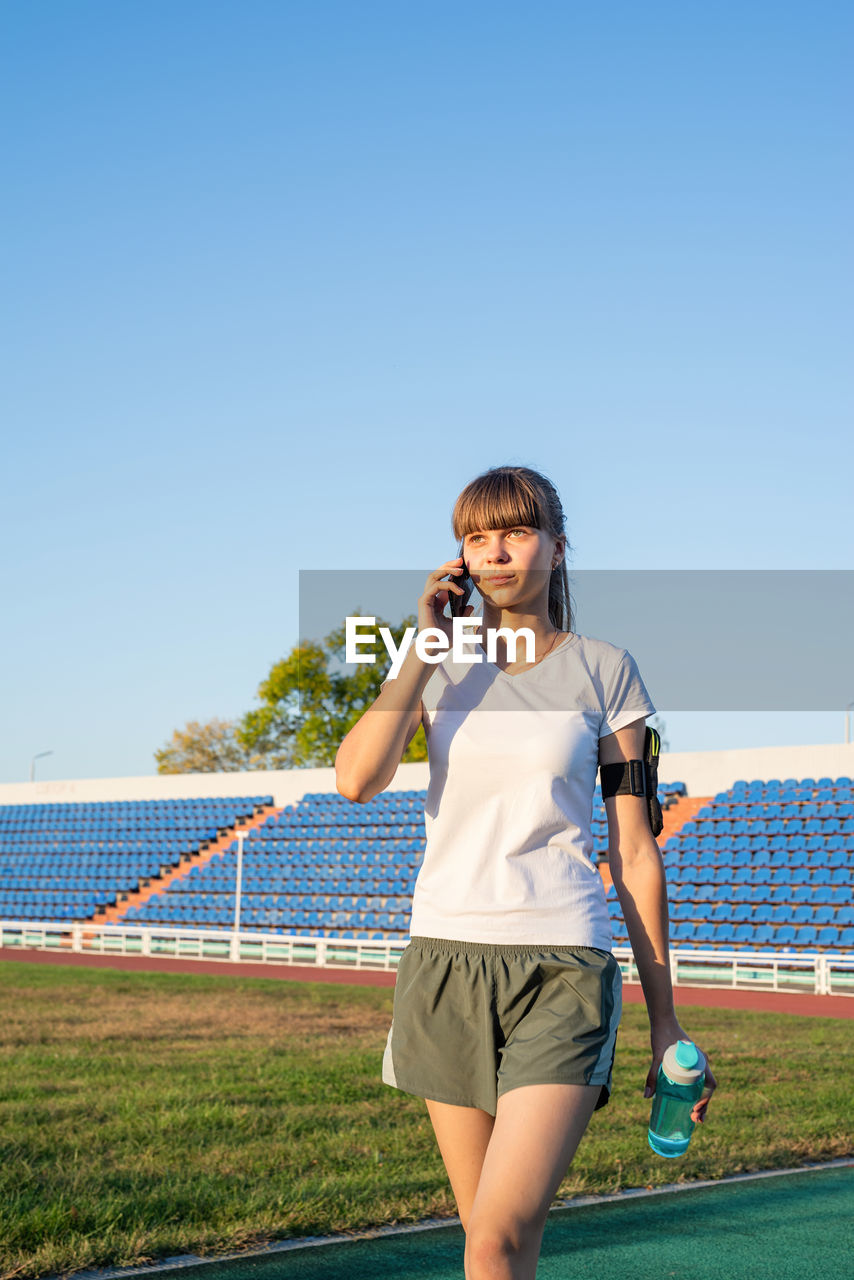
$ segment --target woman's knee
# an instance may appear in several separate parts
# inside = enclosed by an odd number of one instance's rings
[[[510,1239],[504,1232],[473,1232],[470,1228],[466,1238],[465,1259],[465,1272],[466,1280],[484,1280],[488,1277],[498,1276],[512,1272],[513,1264],[520,1258],[520,1248],[518,1243]]]
[[[539,1250],[543,1228],[543,1224],[511,1225],[479,1220],[476,1213],[467,1227],[465,1257],[467,1280],[479,1280],[483,1277],[499,1276],[505,1274],[516,1274],[516,1268],[523,1265],[528,1258],[536,1259]]]

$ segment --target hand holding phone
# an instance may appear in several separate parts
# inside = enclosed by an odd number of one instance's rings
[[[443,632],[451,640],[454,617],[464,616],[474,587],[461,553],[456,558],[436,567],[429,575],[418,604],[418,625],[420,630],[433,628]],[[450,616],[446,614],[446,605]]]
[[[459,595],[455,593],[450,594],[449,602],[451,617],[462,617],[472,595],[474,584],[467,567],[463,559],[462,573],[454,579],[463,589],[463,593]],[[459,557],[463,558],[463,550],[461,545],[458,553]]]

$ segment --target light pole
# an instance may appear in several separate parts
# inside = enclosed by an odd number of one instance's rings
[[[30,771],[30,782],[34,782],[34,766],[37,759],[53,754],[53,750],[42,752],[33,756],[31,760]]]
[[[244,839],[244,833],[238,832],[237,837],[238,846],[236,876],[234,932],[232,947],[233,959],[239,960],[239,940],[242,882],[243,847]]]

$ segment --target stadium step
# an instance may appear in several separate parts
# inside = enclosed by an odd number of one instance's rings
[[[663,850],[668,840],[672,838],[681,828],[685,822],[693,818],[702,807],[713,802],[713,797],[678,796],[674,804],[663,810],[663,830],[657,838],[658,846]]]
[[[176,867],[171,867],[162,875],[150,881],[148,885],[128,894],[123,901],[96,913],[92,922],[100,925],[120,922],[130,908],[142,905],[152,897],[169,888],[174,882],[183,878],[194,868],[205,866],[213,856],[227,850],[238,834],[252,835],[270,818],[283,812],[281,808],[273,805],[263,805],[252,817],[234,825],[189,859],[184,860]]]

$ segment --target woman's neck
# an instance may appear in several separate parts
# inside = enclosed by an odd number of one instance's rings
[[[481,637],[481,646],[486,649],[488,632],[506,630],[518,632],[524,629],[534,636],[534,654],[533,661],[528,660],[529,650],[524,635],[517,640],[515,657],[509,658],[507,641],[500,635],[495,636],[495,663],[503,670],[522,670],[536,664],[571,633],[558,630],[548,617],[536,612],[523,612],[490,609],[484,605]]]

